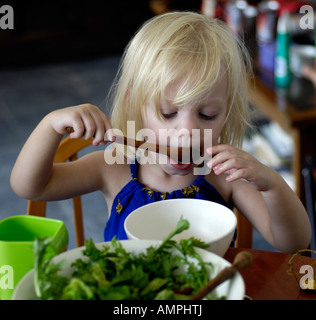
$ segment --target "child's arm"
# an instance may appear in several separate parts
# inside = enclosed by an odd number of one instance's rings
[[[93,191],[102,185],[100,173],[90,168],[97,169],[97,164],[103,160],[103,156],[89,155],[73,163],[53,163],[54,157],[62,137],[67,133],[67,127],[72,127],[74,132],[70,134],[70,138],[76,138],[89,139],[94,137],[93,143],[96,145],[100,143],[105,144],[104,137],[106,131],[111,128],[110,122],[102,111],[95,106],[85,104],[83,105],[56,110],[45,116],[32,133],[23,147],[17,159],[11,174],[11,185],[14,191],[22,197],[34,200],[54,200],[72,197],[72,195]],[[109,140],[114,139],[110,135]]]
[[[227,145],[220,145],[212,147],[212,153],[215,155],[212,160],[212,167],[216,175],[226,173],[226,181],[232,183],[232,199],[235,205],[247,218],[269,243],[281,251],[292,252],[308,247],[311,237],[311,227],[306,210],[297,196],[281,177],[280,175],[270,168],[266,167],[246,152]]]

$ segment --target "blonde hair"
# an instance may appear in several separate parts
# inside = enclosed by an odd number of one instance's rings
[[[179,105],[193,102],[206,95],[210,90],[215,82],[225,74],[227,79],[227,116],[225,124],[221,133],[219,143],[229,143],[237,146],[241,144],[248,121],[247,78],[247,71],[251,64],[246,50],[241,42],[225,24],[219,20],[209,18],[200,14],[191,12],[172,12],[155,17],[147,22],[143,26],[130,42],[125,50],[114,88],[114,94],[113,107],[111,119],[113,128],[119,128],[125,135],[127,130],[127,121],[131,120],[135,121],[136,132],[142,128],[142,119],[146,118],[145,108],[150,101],[155,106],[156,114],[160,116],[160,104],[167,86],[180,79],[186,79],[176,95],[174,104]]]

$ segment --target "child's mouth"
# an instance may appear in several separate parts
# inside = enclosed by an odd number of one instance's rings
[[[175,161],[171,158],[169,158],[170,162],[170,165],[174,168],[178,170],[186,170],[192,167],[193,166],[193,162],[183,163],[180,161],[177,162]]]
[[[178,170],[186,170],[190,168],[191,168],[191,167],[193,163],[184,164],[180,163],[176,164],[171,164],[172,167]]]

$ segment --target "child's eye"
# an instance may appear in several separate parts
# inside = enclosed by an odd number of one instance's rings
[[[175,115],[176,117],[177,112],[172,112],[170,113],[162,113],[162,115],[165,119],[169,119],[174,117]]]
[[[202,119],[207,120],[213,120],[218,116],[216,115],[208,115],[201,113],[199,113],[199,115]]]

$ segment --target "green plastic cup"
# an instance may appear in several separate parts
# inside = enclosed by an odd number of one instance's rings
[[[59,220],[41,217],[26,215],[19,215],[6,218],[0,221],[0,300],[10,300],[12,296],[13,292],[17,285],[24,275],[34,267],[33,241],[38,237],[51,237],[52,243],[59,253],[66,249],[68,241],[68,232],[63,222]]]

